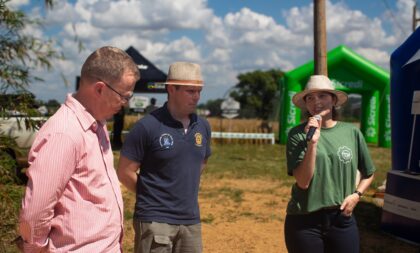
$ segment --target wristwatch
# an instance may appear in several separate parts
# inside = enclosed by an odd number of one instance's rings
[[[363,194],[359,191],[357,190],[355,190],[354,193],[356,193],[359,197],[360,198],[361,198]]]

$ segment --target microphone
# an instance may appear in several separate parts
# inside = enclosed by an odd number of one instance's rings
[[[306,141],[310,141],[312,138],[317,128],[318,127],[311,126],[310,127],[307,133],[306,137]],[[316,120],[320,121],[322,119],[320,115],[315,115],[313,116]]]

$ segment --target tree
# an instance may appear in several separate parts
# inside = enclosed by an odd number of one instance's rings
[[[200,109],[208,109],[210,112],[210,114],[209,116],[215,117],[213,116],[220,116],[221,114],[221,104],[223,101],[223,99],[213,99],[215,100],[210,99],[205,104],[201,104],[197,107]]]
[[[37,114],[36,110],[33,106],[34,97],[28,90],[30,83],[35,80],[43,80],[32,75],[33,71],[40,68],[50,69],[52,60],[62,58],[61,54],[54,48],[54,42],[51,40],[46,40],[42,38],[38,38],[31,34],[26,34],[23,32],[25,27],[29,25],[40,25],[40,21],[29,18],[24,12],[10,9],[6,4],[9,0],[0,0],[0,105],[0,117],[8,117],[9,111],[17,111],[29,118],[29,122],[28,127],[36,127],[35,123],[30,121],[30,116]],[[0,148],[0,174],[4,174],[12,169],[11,164],[7,158],[11,156],[7,152],[10,148],[14,148],[13,139],[0,132],[0,138],[2,141]],[[45,0],[46,7],[52,7],[52,0]]]
[[[34,80],[42,80],[39,78],[31,75],[31,71],[37,68],[42,68],[51,69],[51,59],[62,57],[53,47],[53,41],[35,37],[34,35],[24,33],[23,30],[27,25],[40,25],[39,21],[30,19],[21,11],[9,9],[6,4],[7,0],[0,0],[0,90],[0,94],[4,95],[8,93],[23,94],[28,94],[29,83]],[[2,107],[1,112],[3,117],[6,110],[12,108],[27,112],[28,109],[23,100],[18,103],[12,98],[8,98],[8,108]],[[47,6],[51,6],[52,1],[46,1]]]
[[[284,74],[282,71],[273,69],[268,71],[261,71],[259,70],[238,75],[239,83],[235,85],[234,90],[229,95],[241,104],[241,112],[239,116],[249,118],[256,117],[267,121],[274,111],[273,102],[278,96],[278,84],[279,80]]]
[[[54,114],[59,108],[61,105],[58,101],[54,99],[50,99],[50,101],[49,99],[45,105],[46,106],[47,106],[48,111],[50,115]]]

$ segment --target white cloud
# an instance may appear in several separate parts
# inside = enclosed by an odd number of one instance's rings
[[[284,23],[272,17],[249,8],[229,12],[219,17],[208,5],[206,0],[151,0],[129,1],[93,0],[79,0],[75,1],[58,0],[53,11],[48,11],[46,17],[47,29],[43,31],[35,27],[28,27],[26,31],[41,37],[56,31],[67,59],[56,63],[57,70],[53,74],[49,73],[44,74],[49,83],[47,90],[54,94],[59,94],[61,87],[60,70],[73,83],[74,78],[80,71],[80,67],[87,55],[97,48],[106,45],[112,45],[125,49],[132,46],[157,66],[165,72],[173,61],[193,61],[201,64],[206,85],[204,97],[221,96],[226,90],[237,82],[236,77],[239,73],[260,69],[264,70],[275,68],[288,71],[313,59],[313,5],[310,0],[304,5],[284,10],[278,10]],[[389,54],[410,34],[411,24],[412,0],[398,0],[392,14],[386,10],[383,15],[375,17],[369,16],[361,11],[349,7],[350,1],[327,1],[327,20],[328,50],[344,43],[364,57],[385,68],[389,69]],[[76,35],[87,50],[80,52],[74,40]],[[40,16],[40,7],[35,7],[31,13]],[[64,94],[55,98],[64,100]]]
[[[77,23],[69,23],[65,24],[63,30],[64,34],[65,34],[72,38],[78,37],[82,41],[99,39],[101,35],[102,31],[102,29],[95,27],[91,24],[87,22],[81,22]]]
[[[162,53],[169,56],[175,61],[186,61],[201,62],[202,60],[200,50],[195,44],[193,41],[186,37],[183,37],[170,43],[162,50]]]
[[[91,5],[86,5],[79,10],[88,9],[92,13],[91,18],[91,22],[96,26],[106,28],[134,28],[148,30],[154,30],[183,29],[198,29],[203,27],[212,15],[212,11],[205,6],[205,1],[187,0],[179,0],[175,1],[169,0],[146,0],[142,1],[103,1],[97,2]]]
[[[29,4],[29,0],[12,0],[6,3],[7,7],[14,10]]]
[[[54,1],[53,4],[53,8],[52,10],[48,9],[46,11],[45,23],[48,25],[55,26],[61,26],[69,22],[80,22],[81,18],[81,17],[76,11],[73,5],[64,0],[59,0],[61,1]]]
[[[357,53],[373,62],[385,69],[389,69],[390,59],[390,55],[388,52],[374,48],[358,48],[354,50],[357,52]]]
[[[294,32],[298,34],[307,34],[312,32],[313,14],[313,4],[308,5],[310,6],[297,7],[293,7],[289,10],[283,10],[281,15],[285,18],[287,26],[290,29]]]

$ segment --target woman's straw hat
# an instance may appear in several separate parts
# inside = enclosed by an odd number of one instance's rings
[[[323,75],[312,75],[309,80],[304,90],[298,93],[293,96],[292,101],[296,106],[302,109],[306,109],[305,100],[305,96],[311,93],[316,92],[328,92],[335,95],[337,99],[335,106],[341,106],[347,101],[348,97],[346,93],[338,90],[335,90],[329,78]]]
[[[167,85],[177,85],[198,86],[204,86],[203,80],[201,74],[201,69],[199,65],[194,63],[182,62],[176,62],[171,64],[169,68],[167,79],[165,83]]]

